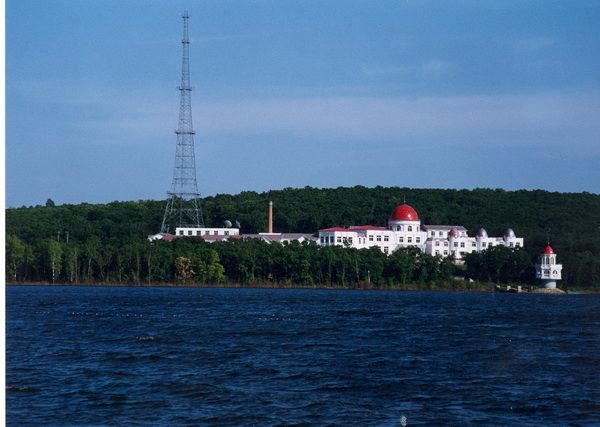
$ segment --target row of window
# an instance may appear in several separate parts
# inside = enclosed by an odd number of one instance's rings
[[[510,242],[509,246],[512,247],[520,247],[520,243],[518,242],[514,243]],[[466,243],[464,242],[460,242],[460,246],[461,248],[465,248],[466,247]],[[473,241],[471,243],[471,247],[475,248],[476,247],[476,243],[477,242]],[[487,243],[483,241],[482,245],[483,249],[487,247]],[[455,248],[459,247],[459,242],[454,242],[454,246]],[[438,240],[439,241],[435,241],[435,246],[440,246],[440,241]],[[446,247],[448,246],[448,242],[444,240],[444,246]],[[493,247],[495,245],[491,242],[489,242],[489,247]]]
[[[395,231],[402,231],[404,230],[404,226],[400,225],[399,225],[394,228]],[[406,230],[410,232],[413,231],[413,227],[412,225],[408,225]],[[420,227],[419,226],[415,226],[415,231],[420,231]]]
[[[412,237],[408,236],[410,237],[407,237],[406,243],[412,243]],[[421,243],[421,239],[420,237],[416,237],[415,239],[415,243]],[[399,238],[399,243],[404,243],[404,238],[405,237],[401,236]]]
[[[202,235],[200,230],[196,230],[195,235],[192,229],[187,231],[187,236],[200,236]],[[179,234],[180,236],[184,236],[185,235],[184,230],[179,230]],[[218,230],[214,230],[212,235],[219,235]],[[209,230],[205,230],[204,235],[210,235],[210,231]],[[229,231],[225,229],[224,234],[224,235],[228,236],[229,235]]]

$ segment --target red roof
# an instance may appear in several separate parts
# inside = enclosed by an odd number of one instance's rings
[[[353,231],[348,229],[339,227],[334,227],[332,228],[322,229],[318,231],[325,232],[344,232]]]
[[[544,254],[550,255],[548,254],[554,254],[553,248],[549,245],[547,245],[547,247],[545,249]]]
[[[385,227],[380,227],[369,225],[365,225],[363,226],[354,226],[350,227],[350,230],[355,231],[367,231],[371,230],[376,231],[384,231],[389,229]]]
[[[418,221],[419,217],[417,213],[414,208],[406,204],[404,204],[397,207],[391,215],[390,220],[397,221]]]

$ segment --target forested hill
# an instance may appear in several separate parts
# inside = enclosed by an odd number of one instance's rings
[[[218,195],[203,199],[204,218],[207,226],[221,226],[224,220],[241,221],[243,234],[267,231],[267,202],[272,200],[274,204],[274,229],[278,232],[316,232],[319,228],[368,224],[385,226],[393,209],[405,200],[417,210],[424,224],[464,225],[472,236],[480,226],[485,228],[490,236],[500,236],[508,226],[525,239],[525,249],[532,260],[543,249],[549,237],[573,283],[596,283],[600,278],[600,195],[587,193],[561,193],[542,191],[511,191],[484,189],[462,190],[391,188],[358,186],[351,188],[320,189],[308,187],[301,189],[286,189],[261,193],[245,192],[235,195]],[[32,256],[41,267],[22,277],[48,277],[48,263],[41,258],[47,257],[50,242],[59,240],[64,246],[68,231],[69,245],[76,253],[75,266],[86,264],[88,272],[102,264],[104,258],[113,259],[127,245],[135,245],[134,254],[144,250],[147,236],[160,230],[165,201],[114,202],[107,204],[54,205],[50,199],[45,206],[11,208],[6,210],[6,226],[7,244],[25,245],[25,255],[19,257],[22,266],[14,268],[29,271],[28,260]],[[68,252],[67,247],[62,247],[64,257]],[[80,259],[82,253],[88,254],[88,258]],[[19,255],[24,249],[18,249]]]
[[[218,195],[202,199],[206,226],[221,226],[224,220],[240,220],[243,233],[254,233],[267,230],[267,206],[269,199],[274,202],[274,229],[279,232],[316,232],[319,228],[368,224],[385,226],[393,209],[405,200],[417,210],[424,224],[464,225],[472,236],[480,226],[486,228],[489,235],[501,235],[506,228],[513,228],[518,236],[524,236],[527,244],[543,245],[547,239],[563,250],[589,250],[600,255],[600,195],[585,193],[561,193],[541,191],[509,191],[484,189],[464,190],[416,189],[394,187],[388,188],[381,187],[369,188],[359,186],[350,188],[320,189],[308,187],[301,189],[287,189],[262,193],[245,192],[235,195]],[[6,211],[7,234],[15,234],[26,241],[57,236],[57,232],[69,232],[70,239],[84,241],[94,236],[102,240],[118,240],[143,239],[149,234],[159,231],[164,207],[164,201],[140,201],[136,202],[114,202],[107,204],[89,204],[11,208]]]

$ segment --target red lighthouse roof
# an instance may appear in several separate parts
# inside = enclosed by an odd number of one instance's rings
[[[405,204],[402,204],[395,209],[390,218],[390,220],[395,221],[418,221],[419,217],[415,209],[409,205]]]
[[[547,247],[545,249],[544,254],[548,255],[553,254],[554,254],[553,248],[549,245],[547,245]]]

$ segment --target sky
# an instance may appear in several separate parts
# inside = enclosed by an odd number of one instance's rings
[[[600,1],[469,0],[443,1],[228,1],[6,0],[6,206],[44,204],[49,197],[58,204],[164,199],[172,181],[178,115],[181,56],[182,10],[190,13],[190,58],[198,188],[203,195],[299,187],[398,186],[420,188],[498,188],[600,193]]]

